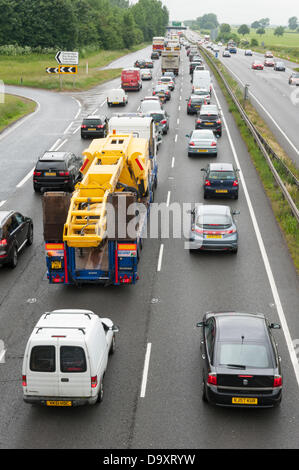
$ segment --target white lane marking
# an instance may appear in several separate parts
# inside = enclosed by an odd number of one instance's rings
[[[179,112],[181,110],[181,106],[179,106],[178,108]]]
[[[161,244],[160,247],[158,262],[157,271],[159,272],[161,271],[163,255],[164,248],[164,244]]]
[[[105,104],[107,100],[104,100],[100,106],[101,107]]]
[[[57,140],[49,150],[50,151],[54,151],[55,147],[58,145],[61,140],[60,138],[58,139]]]
[[[36,167],[32,168],[28,174],[24,177],[16,187],[19,188],[23,186],[28,180],[30,178],[34,175],[33,174],[35,168]]]
[[[180,119],[178,117],[177,121],[177,125],[179,125]]]
[[[95,115],[98,110],[98,108],[96,108],[92,113],[92,115]]]
[[[81,124],[80,126],[77,126],[79,127],[75,129],[73,133],[73,135],[77,132],[79,132],[77,131],[81,128]]]
[[[65,128],[64,134],[67,134],[69,130],[72,126],[74,124],[73,120],[66,129]]]
[[[278,291],[273,274],[269,260],[258,224],[243,174],[237,154],[224,116],[222,114],[224,126],[225,126],[236,165],[240,170],[240,177],[250,215],[263,261],[274,300],[280,321],[284,334],[290,357],[294,370],[298,386],[299,386],[299,366],[298,361],[289,330],[283,309]],[[218,106],[221,106],[216,93],[214,89],[215,96]]]
[[[69,140],[67,139],[66,139],[62,142],[61,143],[55,150],[56,151],[57,151]]]
[[[172,160],[171,167],[174,168],[175,162],[175,157],[172,157]]]
[[[178,136],[176,133],[175,138],[175,144],[177,142]]]
[[[37,107],[34,112],[22,118],[10,127],[7,129],[3,130],[0,136],[0,140],[4,139],[7,136],[12,132],[16,130],[16,129],[27,121],[40,111],[41,106],[39,102],[35,100],[31,100],[31,101],[35,101],[37,103]],[[7,94],[13,94],[16,96],[20,96],[13,93],[9,90],[8,90]]]
[[[171,191],[168,191],[167,197],[166,206],[169,207],[171,194]]]
[[[0,202],[0,207],[2,207],[6,202],[6,200],[4,200]]]
[[[249,91],[249,95],[254,99],[267,115],[272,121],[277,128],[297,154],[299,154],[299,151],[287,135],[281,128],[272,116],[263,105],[255,96],[251,91]],[[226,66],[229,71],[233,74],[243,87],[245,87],[245,85],[243,81],[227,66]]]
[[[79,108],[74,118],[74,120],[76,120],[81,112],[82,108],[82,106],[79,100],[73,97],[72,97],[77,103],[78,104],[78,108]]]
[[[142,380],[140,397],[143,398],[145,397],[146,391],[147,382],[149,366],[151,351],[151,349],[152,343],[148,343],[147,346],[145,357],[143,372]]]

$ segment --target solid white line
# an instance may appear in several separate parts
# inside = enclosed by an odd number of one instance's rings
[[[169,207],[171,192],[172,191],[168,191],[167,199],[166,204],[167,207]]]
[[[180,119],[178,117],[177,122],[178,126],[179,125]]]
[[[259,247],[268,278],[274,301],[283,331],[293,367],[298,386],[299,386],[299,365],[295,349],[293,345],[290,333],[279,295],[269,260],[262,237],[249,194],[245,180],[229,130],[224,115],[222,115],[224,123],[237,167],[240,169],[240,177],[246,200]],[[216,100],[219,107],[221,107],[216,93],[214,90]]]
[[[161,244],[160,247],[158,262],[157,271],[159,272],[161,271],[162,261],[164,248],[164,244]]]
[[[65,129],[64,134],[66,134],[67,133],[74,123],[75,122],[71,122],[67,128]]]
[[[79,132],[77,131],[81,128],[81,124],[80,126],[77,126],[79,127],[75,129],[73,133],[73,135],[77,132]]]
[[[178,136],[176,133],[175,138],[175,144],[177,142]]]
[[[96,114],[96,113],[98,110],[98,108],[97,108],[93,111],[92,115]]]
[[[19,188],[23,186],[28,180],[30,178],[34,175],[33,174],[35,167],[34,167],[20,182],[16,187]]]
[[[49,150],[50,151],[54,151],[55,147],[58,145],[61,140],[60,138],[58,139],[57,140]]]
[[[57,151],[69,140],[67,139],[66,139],[62,142],[61,143],[55,150],[56,151]]]
[[[175,157],[172,157],[172,162],[171,167],[174,168],[175,162]]]
[[[100,106],[101,107],[105,104],[107,100],[104,100]]]
[[[148,342],[147,347],[145,357],[143,373],[140,397],[143,398],[145,397],[147,382],[149,366],[151,352],[151,348],[152,344]]]
[[[0,202],[0,207],[2,207],[6,202],[6,200],[4,200]]]

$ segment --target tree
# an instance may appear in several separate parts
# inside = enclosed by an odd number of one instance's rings
[[[261,27],[257,29],[256,32],[258,34],[262,36],[264,33],[265,35],[265,29],[262,27]]]
[[[228,24],[224,23],[220,25],[220,33],[230,33],[231,31],[231,26]]]
[[[257,28],[261,27],[261,25],[259,21],[255,21],[251,24],[251,28],[255,29],[259,29]]]
[[[245,34],[249,34],[250,33],[250,29],[249,28],[246,24],[243,24],[239,27],[238,32],[238,33],[244,36]]]
[[[196,22],[198,23],[199,27],[199,29],[207,29],[209,30],[217,28],[219,25],[216,14],[212,13],[207,13],[209,14],[205,14],[201,17],[197,18]]]
[[[277,36],[283,36],[285,28],[282,26],[278,26],[280,27],[276,27],[274,31],[274,35]]]
[[[259,20],[260,26],[264,28],[269,27],[270,23],[270,19],[268,18],[263,18]]]
[[[295,16],[294,16],[290,18],[289,19],[288,21],[289,29],[294,30],[296,30],[298,27],[299,26],[297,17]]]

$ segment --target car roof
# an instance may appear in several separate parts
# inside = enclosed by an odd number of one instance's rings
[[[231,163],[210,163],[208,164],[210,171],[233,171],[234,169],[233,164]]]
[[[97,119],[104,120],[106,119],[106,117],[102,115],[90,115],[85,117],[84,116],[83,120],[87,119],[89,120],[93,120]]]
[[[218,114],[218,107],[215,105],[203,105],[201,108],[200,112],[201,114],[208,113],[214,113],[216,111]]]
[[[246,342],[251,341],[259,342],[265,340],[267,337],[267,333],[264,314],[254,314],[225,312],[215,314],[216,323],[218,327],[218,341],[224,341],[228,340],[235,341],[241,341],[243,335]]]
[[[212,130],[210,129],[196,129],[192,131],[192,136],[201,135],[205,135],[209,136],[209,135],[213,138],[214,138],[214,134]]]
[[[48,151],[47,150],[39,159],[39,161],[64,161],[66,156],[67,154],[68,156],[70,152],[49,151]]]
[[[206,214],[213,215],[230,215],[230,207],[228,206],[222,205],[202,204],[198,206],[197,207],[197,212],[201,214],[202,215]]]
[[[11,215],[15,212],[11,210],[12,211],[0,211],[0,223],[1,223],[5,220]]]

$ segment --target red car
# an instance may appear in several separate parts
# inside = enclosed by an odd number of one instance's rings
[[[262,62],[258,61],[254,61],[252,64],[252,69],[257,70],[263,70],[264,68],[264,66]]]
[[[265,59],[264,64],[264,66],[270,67],[274,67],[275,64],[273,59],[269,58],[267,59]]]

